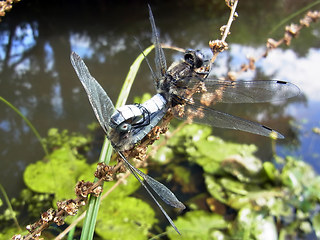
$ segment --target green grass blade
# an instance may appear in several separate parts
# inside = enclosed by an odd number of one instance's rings
[[[153,45],[145,49],[137,58],[131,66],[124,83],[119,95],[117,102],[115,106],[117,108],[125,104],[130,92],[133,83],[140,66],[146,55],[150,53],[154,47]],[[88,208],[82,229],[81,240],[89,240],[93,239],[94,231],[97,217],[100,204],[100,196],[98,197],[90,196]],[[113,149],[110,143],[106,137],[103,145],[101,153],[99,158],[99,162],[103,162],[109,164]],[[96,182],[98,179],[93,180]]]
[[[12,217],[12,219],[13,219],[16,226],[19,230],[19,231],[23,231],[22,230],[19,224],[14,211],[13,210],[12,206],[8,197],[5,190],[1,184],[0,185],[0,190],[2,193],[4,197],[6,204],[7,204]]]
[[[131,66],[121,90],[116,104],[115,107],[117,108],[121,106],[125,105],[127,99],[129,95],[131,88],[132,85],[138,71],[142,62],[147,55],[153,50],[154,46],[152,45],[147,48],[139,55]]]
[[[290,21],[295,17],[311,8],[319,4],[320,4],[320,0],[316,1],[312,3],[311,3],[305,7],[295,12],[284,19],[272,29],[269,33],[270,34],[272,34],[283,25]]]
[[[73,240],[74,239],[74,235],[76,228],[77,227],[73,227],[69,232],[67,238],[67,240]],[[75,219],[77,217],[74,216],[73,218]]]
[[[33,132],[37,138],[41,145],[47,157],[49,155],[45,144],[44,144],[42,139],[40,135],[36,129],[28,119],[14,106],[9,102],[2,97],[0,95],[0,100],[10,107],[13,110],[24,120]]]

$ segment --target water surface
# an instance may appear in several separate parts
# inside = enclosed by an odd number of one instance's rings
[[[143,1],[114,3],[103,1],[53,1],[49,3],[50,7],[38,1],[22,1],[13,7],[0,24],[0,95],[12,103],[32,122],[44,138],[49,128],[67,129],[71,132],[88,133],[87,125],[96,120],[83,89],[72,68],[69,57],[71,51],[75,51],[84,59],[92,74],[100,82],[111,98],[115,102],[129,68],[140,52],[135,36],[144,48],[150,45],[151,29],[148,18],[147,4]],[[277,153],[283,156],[289,154],[298,156],[310,163],[320,172],[319,151],[320,136],[312,132],[312,128],[319,126],[320,77],[320,41],[319,22],[301,32],[299,37],[293,40],[293,46],[276,49],[266,58],[257,63],[258,71],[245,73],[241,77],[245,79],[279,79],[292,82],[298,85],[302,92],[300,97],[279,103],[265,104],[220,105],[217,108],[235,115],[262,122],[282,133],[288,138],[277,143]],[[283,26],[270,35],[270,32],[281,20],[303,6],[299,1],[271,1],[264,3],[257,1],[240,1],[238,9],[239,17],[232,27],[231,34],[228,38],[229,50],[219,55],[215,65],[213,74],[222,78],[230,70],[237,71],[246,60],[246,55],[257,56],[262,55],[267,37],[280,38],[283,33]],[[156,22],[163,42],[184,48],[202,49],[209,57],[208,41],[220,37],[219,27],[227,22],[229,12],[222,0],[216,3],[168,2],[158,1],[151,4]],[[0,182],[6,189],[9,196],[17,196],[23,185],[22,174],[27,165],[43,158],[44,154],[41,146],[32,132],[22,119],[5,105],[0,103],[0,159],[1,163]],[[268,138],[230,130],[214,129],[214,133],[226,139],[243,143],[256,143],[260,148],[258,154],[263,159],[270,160],[272,155],[271,142]],[[132,103],[134,96],[139,96],[146,92],[155,93],[149,69],[143,64],[134,83],[128,103]],[[181,54],[166,49],[168,63],[181,58]]]

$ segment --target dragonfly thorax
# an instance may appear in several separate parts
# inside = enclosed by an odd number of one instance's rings
[[[208,73],[205,66],[204,61],[204,57],[202,53],[198,50],[187,49],[184,55],[184,59],[180,61],[172,63],[171,65],[161,79],[159,80],[158,93],[161,93],[168,101],[173,106],[177,104],[177,101],[173,102],[176,96],[184,96],[186,91],[188,91],[189,87],[189,81],[193,79],[199,79],[197,80],[202,81],[207,77]]]

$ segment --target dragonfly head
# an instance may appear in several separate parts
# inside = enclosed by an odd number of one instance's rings
[[[203,66],[204,60],[203,61],[204,57],[203,54],[198,50],[187,49],[185,52],[184,56],[184,60],[194,68],[199,68]]]

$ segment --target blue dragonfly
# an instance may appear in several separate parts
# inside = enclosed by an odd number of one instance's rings
[[[126,105],[116,109],[107,94],[98,82],[91,75],[83,60],[75,52],[71,53],[71,62],[87,94],[95,115],[111,144],[123,160],[126,167],[142,185],[155,202],[175,230],[181,234],[171,219],[149,189],[148,185],[167,204],[175,208],[184,209],[185,207],[167,187],[133,166],[122,153],[133,148],[153,129],[170,109],[176,117],[217,127],[239,130],[265,136],[272,134],[278,138],[284,138],[284,136],[269,127],[216,110],[212,107],[216,102],[233,103],[254,103],[284,100],[298,95],[300,90],[297,86],[288,82],[273,80],[235,81],[222,81],[211,78],[203,55],[200,51],[189,49],[185,51],[183,60],[174,63],[168,68],[152,12],[149,5],[149,17],[152,29],[153,43],[155,47],[155,63],[156,71],[152,70],[148,61],[154,81],[157,93],[149,100],[142,104]]]

